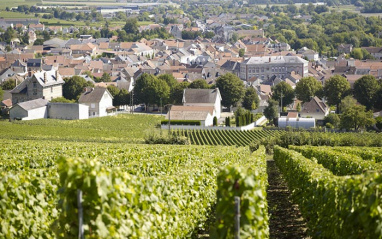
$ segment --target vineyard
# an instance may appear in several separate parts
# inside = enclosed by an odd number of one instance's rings
[[[0,125],[1,131],[0,138],[7,139],[38,140],[69,141],[84,142],[115,143],[143,143],[145,135],[148,131],[152,131],[155,127],[164,117],[152,115],[128,114],[120,114],[119,116],[95,118],[84,120],[65,120],[45,119],[29,121],[20,121],[12,122],[0,121]]]
[[[380,160],[382,153],[382,148],[319,147],[307,146],[290,146],[288,150],[275,145],[274,152],[274,159],[280,169],[293,193],[294,201],[298,203],[304,217],[309,218],[308,225],[311,236],[319,238],[382,238],[382,196],[379,192],[382,186],[382,177]]]
[[[75,142],[37,140],[33,141],[11,140],[3,140],[4,147],[0,150],[1,165],[0,198],[0,238],[78,238],[79,225],[78,214],[77,190],[81,190],[83,194],[82,202],[84,233],[86,237],[111,238],[182,238],[197,234],[199,230],[206,227],[205,223],[212,213],[211,209],[218,201],[216,215],[222,214],[233,203],[222,200],[217,191],[232,195],[252,195],[243,197],[242,213],[250,220],[243,220],[241,234],[268,238],[268,226],[267,203],[265,197],[266,182],[267,180],[264,148],[250,155],[248,148],[199,146],[170,146]],[[224,221],[224,230],[233,229],[224,232],[217,222],[213,232],[217,235],[233,233],[234,219]],[[224,177],[217,181],[219,172],[224,173]],[[247,165],[245,169],[235,165]],[[242,187],[234,188],[239,182]]]
[[[252,130],[248,131],[228,130],[178,130],[174,132],[181,136],[187,137],[193,145],[215,145],[234,146],[232,145],[241,146],[248,146],[252,141],[268,137],[280,135],[280,131],[270,130]]]

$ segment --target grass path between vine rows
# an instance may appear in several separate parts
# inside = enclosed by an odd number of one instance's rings
[[[269,185],[267,191],[268,208],[268,212],[270,216],[270,238],[273,239],[289,238],[293,239],[304,238],[309,238],[306,233],[307,229],[305,221],[300,212],[297,204],[294,204],[291,199],[291,194],[288,189],[287,184],[282,176],[273,159],[270,157],[267,161],[267,165],[268,181]]]

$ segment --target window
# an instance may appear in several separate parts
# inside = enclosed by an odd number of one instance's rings
[[[91,103],[91,108],[95,108],[95,104],[93,103]]]
[[[33,82],[33,88],[37,88],[37,83],[35,82]]]

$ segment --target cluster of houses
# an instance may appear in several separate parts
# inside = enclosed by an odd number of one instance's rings
[[[29,120],[47,118],[72,120],[77,119],[87,119],[90,117],[101,117],[113,112],[115,108],[112,103],[113,98],[109,91],[105,87],[85,88],[84,89],[77,103],[54,103],[50,101],[56,98],[61,97],[63,92],[62,87],[64,83],[61,75],[55,70],[45,71],[30,72],[21,83],[16,86],[13,90],[9,91],[11,98],[6,99],[1,102],[3,113],[8,113],[10,120]]]
[[[3,110],[22,103],[39,99],[47,101],[62,96],[63,77],[79,76],[95,85],[94,90],[86,90],[87,94],[97,94],[97,97],[80,97],[84,100],[78,108],[88,106],[87,114],[76,114],[67,118],[81,118],[105,115],[112,110],[111,97],[106,88],[109,84],[131,92],[137,78],[146,73],[157,75],[170,74],[179,82],[192,82],[198,79],[202,79],[212,86],[218,77],[229,72],[238,76],[246,87],[252,87],[256,89],[260,98],[260,102],[257,112],[262,112],[272,94],[271,87],[283,81],[294,88],[302,77],[312,76],[322,84],[333,75],[338,74],[344,76],[352,86],[362,75],[369,74],[378,78],[382,77],[382,62],[378,60],[370,60],[364,61],[346,58],[343,55],[332,61],[318,57],[318,53],[305,47],[293,51],[288,44],[265,37],[264,29],[254,30],[241,25],[237,22],[234,28],[231,23],[236,21],[237,16],[233,14],[222,14],[218,16],[208,16],[205,22],[196,22],[196,27],[186,28],[189,19],[184,14],[167,15],[167,18],[177,18],[179,23],[163,26],[175,37],[171,39],[142,39],[137,42],[119,42],[117,36],[95,39],[90,35],[82,35],[78,38],[65,40],[58,38],[47,40],[41,45],[21,46],[15,38],[11,45],[12,51],[5,51],[7,44],[0,42],[0,84],[10,79],[16,80],[17,87],[10,92],[6,92],[2,105]],[[79,31],[73,27],[68,28],[45,26],[35,19],[0,19],[0,28],[19,27],[29,32],[32,42],[34,32],[43,30],[68,32]],[[210,119],[220,114],[211,109],[212,105],[189,105],[191,96],[185,91],[182,107],[173,106],[174,117],[185,118],[186,112],[190,115],[196,115],[195,110],[197,110],[205,125],[210,125]],[[300,122],[301,118],[310,117],[321,120],[329,113],[329,107],[318,98],[313,98],[312,101],[304,104],[300,113],[300,121],[293,113],[286,118],[286,124],[292,124],[293,121]],[[193,31],[213,31],[216,35],[211,39],[198,38],[191,40],[183,40],[180,33],[184,30]],[[55,113],[59,103],[48,103],[42,106],[46,108],[44,117],[53,118],[66,118]],[[366,50],[377,59],[382,58],[382,47],[367,47]],[[260,21],[266,21],[267,16],[256,16],[252,14],[241,14],[239,19],[256,18]],[[352,45],[340,44],[337,51],[347,54],[351,52]],[[100,79],[106,74],[111,82],[94,82],[90,75]],[[140,31],[162,27],[159,23],[140,27]],[[108,103],[101,103],[94,101],[102,94],[109,99]],[[44,104],[41,100],[37,103],[26,106],[24,110]],[[288,107],[288,111],[295,111],[298,100]],[[232,42],[232,34],[237,34],[240,39]],[[211,104],[213,100],[202,103]],[[12,118],[29,118],[15,116]]]

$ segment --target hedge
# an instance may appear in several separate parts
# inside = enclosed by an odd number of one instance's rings
[[[351,176],[335,176],[327,169],[312,160],[306,158],[297,152],[276,146],[274,148],[274,160],[284,176],[293,195],[294,201],[299,204],[302,214],[307,220],[309,231],[313,238],[382,238],[382,215],[381,211],[382,203],[382,194],[377,192],[381,191],[382,181],[382,175],[378,172],[367,172],[361,175]]]
[[[211,231],[210,238],[234,238],[234,227],[235,223],[234,219],[235,213],[234,200],[235,196],[240,196],[240,238],[269,238],[269,227],[268,206],[266,198],[266,189],[268,184],[267,177],[265,151],[265,147],[261,147],[251,155],[243,165],[231,165],[223,167],[217,177],[217,181],[218,187],[217,192],[216,221],[214,226]]]
[[[382,171],[382,164],[376,163],[372,161],[363,160],[362,158],[356,155],[331,150],[331,148],[327,147],[303,146],[289,146],[289,148],[296,151],[301,153],[305,157],[312,159],[313,157],[320,164],[322,164],[325,168],[329,169],[332,173],[338,176],[352,175],[361,174],[367,170],[377,170]]]
[[[171,125],[192,125],[201,126],[201,121],[195,120],[171,120]],[[168,125],[169,120],[162,120],[161,123],[161,125]]]

